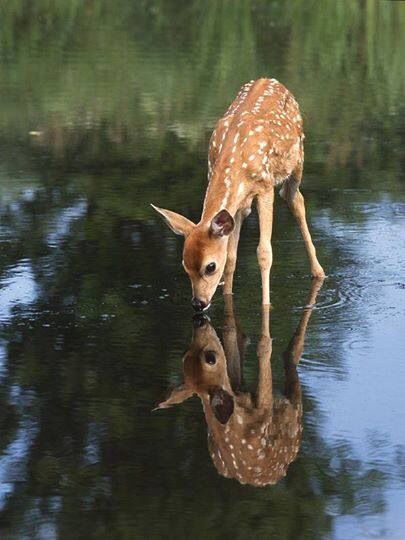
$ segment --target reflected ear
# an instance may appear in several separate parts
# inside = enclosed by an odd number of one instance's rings
[[[219,387],[213,387],[209,390],[210,404],[214,414],[217,420],[222,424],[226,424],[234,411],[234,400],[232,396],[226,391]]]
[[[215,215],[211,222],[210,229],[211,234],[218,237],[226,236],[230,234],[233,230],[235,225],[234,220],[230,213],[225,209],[223,209]]]
[[[188,236],[195,225],[189,220],[183,216],[174,212],[164,209],[154,206],[156,205],[150,204],[164,219],[167,224],[172,230],[175,233],[179,235]]]
[[[194,393],[192,389],[188,387],[183,384],[181,384],[170,391],[167,399],[158,404],[153,410],[154,411],[159,409],[168,408],[176,404],[179,404],[191,397]]]

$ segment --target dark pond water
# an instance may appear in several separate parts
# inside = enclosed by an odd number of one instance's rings
[[[404,172],[405,4],[398,2],[278,2],[118,1],[56,2],[9,1],[1,10],[0,65],[0,537],[6,539],[260,538],[299,539],[405,539],[405,399],[405,176]],[[303,189],[319,258],[328,275],[312,312],[304,310],[311,287],[304,247],[292,218],[280,197],[276,202],[270,331],[273,341],[271,360],[274,391],[283,391],[285,372],[298,383],[288,346],[294,334],[306,342],[297,371],[301,389],[303,433],[297,456],[277,483],[259,488],[220,475],[207,447],[207,426],[198,396],[165,410],[151,411],[183,377],[182,355],[191,342],[193,331],[189,283],[181,268],[181,239],[172,234],[149,207],[150,201],[198,219],[205,189],[207,144],[213,126],[243,82],[264,75],[278,78],[294,92],[303,110],[306,135],[306,158]],[[259,370],[271,351],[261,344],[260,278],[255,253],[258,237],[257,215],[253,211],[242,232],[233,308],[245,346],[243,376],[246,389],[255,391]],[[232,314],[218,292],[210,312],[212,337],[225,337],[227,355],[236,343]]]

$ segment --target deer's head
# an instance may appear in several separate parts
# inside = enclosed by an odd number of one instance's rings
[[[203,402],[207,413],[211,411],[216,420],[222,424],[227,423],[234,410],[234,395],[230,383],[227,371],[227,363],[223,347],[213,327],[205,316],[197,315],[193,321],[193,337],[189,348],[183,358],[183,369],[184,381],[178,386],[171,390],[167,399],[159,404],[157,408],[166,408],[181,403],[195,394],[199,396]]]
[[[209,221],[195,224],[183,216],[174,212],[151,205],[161,215],[174,233],[185,236],[185,240],[183,252],[183,266],[191,281],[192,287],[192,305],[196,311],[202,311],[209,308],[213,296],[221,280],[225,266],[227,254],[227,245],[229,237],[235,226],[234,219],[226,209],[221,210]]]

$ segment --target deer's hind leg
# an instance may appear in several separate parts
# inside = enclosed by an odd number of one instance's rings
[[[308,226],[306,218],[306,214],[304,198],[299,189],[302,176],[302,165],[299,166],[285,182],[280,192],[281,197],[285,199],[289,207],[299,226],[305,245],[309,259],[312,276],[316,278],[325,278],[325,273],[317,258],[315,246],[314,246]]]

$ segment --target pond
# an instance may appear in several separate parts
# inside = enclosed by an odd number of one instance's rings
[[[405,176],[404,171],[405,5],[399,2],[349,1],[308,2],[183,0],[55,2],[12,1],[0,9],[2,22],[0,128],[0,537],[6,539],[162,538],[399,539],[405,538],[405,435],[403,386],[405,378]],[[282,198],[276,198],[271,285],[272,311],[262,313],[260,275],[257,264],[258,222],[255,209],[243,226],[232,303],[226,303],[218,290],[207,320],[193,321],[190,284],[181,266],[182,239],[171,232],[148,205],[154,203],[198,220],[206,187],[208,141],[214,125],[245,81],[263,76],[278,78],[295,94],[303,113],[306,138],[303,186],[311,232],[328,279],[315,291],[300,234]],[[224,360],[243,355],[243,385],[254,394],[259,380],[270,386],[270,364],[274,395],[283,391],[286,378],[296,404],[294,420],[281,420],[282,430],[292,430],[296,447],[265,486],[254,485],[247,476],[229,478],[207,439],[207,425],[200,399],[188,391],[173,407],[152,411],[184,379],[182,357],[205,330]]]

